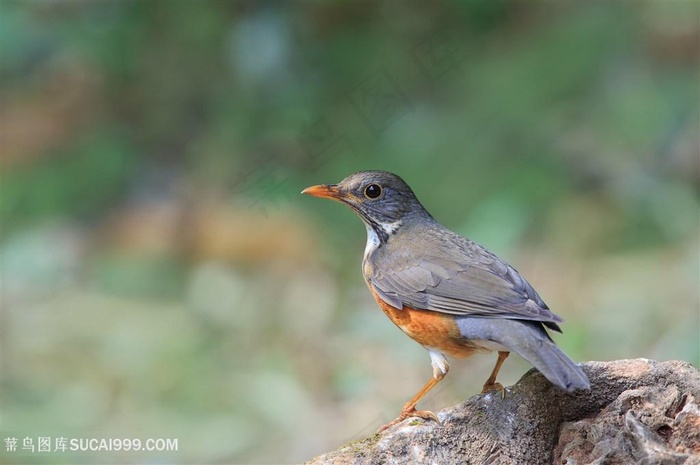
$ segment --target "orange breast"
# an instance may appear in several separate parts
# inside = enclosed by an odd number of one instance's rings
[[[388,304],[377,294],[372,285],[368,286],[379,306],[391,320],[395,324],[405,333],[420,344],[428,348],[434,348],[448,355],[459,358],[467,357],[477,352],[483,352],[480,348],[462,337],[453,315],[433,311],[413,309],[405,306],[400,310]]]

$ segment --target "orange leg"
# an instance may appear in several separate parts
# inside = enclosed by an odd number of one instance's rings
[[[505,359],[509,356],[509,352],[505,351],[498,351],[498,358],[494,367],[491,374],[483,386],[482,393],[483,394],[494,391],[500,391],[503,399],[505,396],[505,388],[501,384],[496,382],[497,375]]]
[[[409,417],[419,417],[427,420],[431,419],[439,423],[439,419],[433,412],[426,410],[416,410],[417,403],[436,385],[445,377],[446,373],[440,372],[426,383],[403,407],[401,411],[400,416],[391,422],[381,427],[377,432],[381,432],[400,422]]]

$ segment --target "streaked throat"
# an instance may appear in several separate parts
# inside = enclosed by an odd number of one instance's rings
[[[377,249],[388,242],[389,238],[397,232],[402,223],[399,221],[388,223],[377,222],[372,220],[366,220],[365,223],[367,231],[367,241],[364,253],[364,257],[366,258]]]

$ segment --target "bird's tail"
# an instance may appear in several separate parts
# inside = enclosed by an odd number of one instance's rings
[[[465,339],[475,341],[485,341],[498,344],[488,347],[492,350],[508,350],[517,353],[529,362],[545,376],[552,383],[569,392],[579,389],[590,389],[590,381],[582,369],[562,352],[551,339],[540,322],[510,319],[494,319],[479,317],[464,317],[456,319],[461,333]]]
[[[579,365],[574,362],[555,345],[543,328],[536,328],[531,326],[530,328],[533,332],[535,337],[517,341],[512,349],[528,361],[552,383],[569,392],[579,389],[590,389],[590,381]]]

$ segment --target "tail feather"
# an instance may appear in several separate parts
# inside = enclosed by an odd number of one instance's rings
[[[480,340],[495,343],[507,350],[517,353],[529,362],[545,376],[548,380],[562,389],[571,392],[577,389],[590,389],[590,382],[584,371],[558,348],[549,336],[540,322],[507,319],[499,320],[474,317],[465,317],[457,320],[462,336],[470,340]]]
[[[514,347],[514,350],[527,360],[552,383],[569,392],[579,389],[590,389],[590,381],[579,365],[574,362],[567,356],[552,342],[546,339],[542,339],[534,344],[529,344],[525,347]]]

